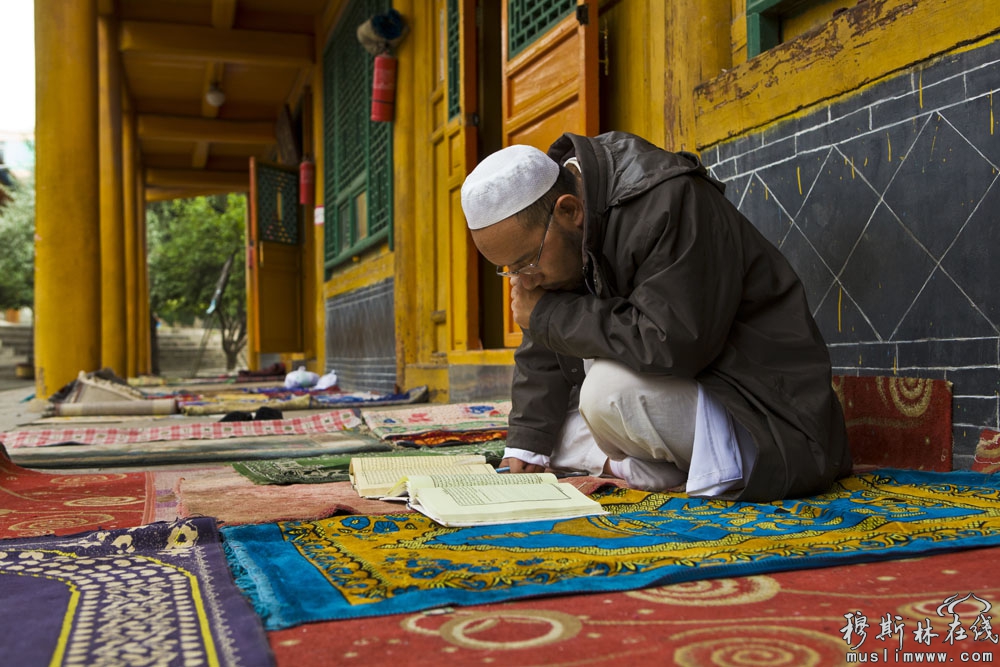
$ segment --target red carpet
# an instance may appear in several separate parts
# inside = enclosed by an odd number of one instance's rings
[[[142,524],[146,502],[146,473],[56,474],[45,474],[19,467],[12,462],[3,446],[0,444],[0,539],[52,535],[66,535],[88,530],[135,527]]]
[[[843,406],[851,451],[855,465],[863,465],[946,472],[952,470],[952,400],[951,384],[943,380],[898,377],[854,376],[834,376],[833,385]]]
[[[51,428],[11,431],[0,435],[7,448],[38,447],[68,443],[96,445],[127,444],[168,441],[240,438],[271,435],[301,435],[338,432],[358,426],[363,422],[350,410],[337,410],[309,416],[276,420],[237,422],[182,422],[143,428],[107,427]]]
[[[178,475],[173,496],[176,502],[173,509],[177,518],[189,518],[199,516],[212,516],[221,524],[231,525],[273,522],[291,520],[312,520],[340,514],[374,515],[407,513],[412,511],[403,503],[361,498],[348,481],[319,484],[257,485],[230,467],[215,470],[200,470],[188,476],[182,473]],[[585,476],[568,478],[564,480],[587,495],[606,485],[623,486],[622,481]]]
[[[983,429],[980,436],[980,440],[975,451],[974,461],[971,467],[972,471],[992,473],[1000,470],[1000,432],[987,429]]]
[[[851,646],[864,653],[878,652],[878,663],[902,664],[909,652],[945,653],[955,663],[962,663],[962,654],[993,653],[993,660],[1000,660],[1000,647],[982,635],[977,642],[973,625],[988,604],[995,608],[985,614],[996,617],[996,605],[1000,604],[1000,582],[990,574],[1000,568],[1000,548],[942,554],[924,558],[696,582],[630,592],[541,599],[377,618],[308,624],[268,634],[279,667],[330,664],[436,666],[441,665],[573,665],[640,664],[700,666],[717,665],[821,666],[846,664],[849,647],[843,636],[851,626]],[[926,644],[915,640],[918,622],[925,628],[929,621],[933,633]],[[952,596],[964,597],[972,592],[977,598],[955,605],[950,613],[945,602]],[[888,615],[895,631],[880,640],[880,620]],[[947,640],[956,613],[965,637],[956,628],[951,644]]]

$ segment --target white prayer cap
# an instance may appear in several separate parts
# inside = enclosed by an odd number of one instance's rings
[[[535,202],[551,188],[556,181],[560,170],[558,164],[536,147],[525,145],[511,145],[492,154],[479,163],[464,181],[461,192],[461,202],[469,228],[475,230],[490,226],[514,215]]]

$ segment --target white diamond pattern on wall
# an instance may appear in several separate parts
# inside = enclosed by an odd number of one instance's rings
[[[705,150],[702,157],[714,175],[727,184],[727,195],[767,238],[782,250],[802,279],[811,308],[830,348],[836,372],[934,377],[953,381],[956,467],[968,467],[979,427],[997,428],[1000,417],[1000,111],[993,113],[994,97],[1000,107],[1000,40],[975,49],[951,55],[852,94],[803,116]]]

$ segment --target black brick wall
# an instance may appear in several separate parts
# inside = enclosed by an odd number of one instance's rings
[[[955,468],[969,468],[981,428],[997,429],[1000,418],[1000,90],[1000,40],[981,47],[943,57],[760,131],[709,148],[701,156],[714,175],[727,184],[727,196],[789,259],[803,281],[814,314],[828,344],[837,374],[918,376],[945,379],[953,383]]]
[[[346,391],[394,392],[396,385],[395,329],[393,279],[390,279],[326,300],[326,371],[335,370],[338,376],[338,385]]]

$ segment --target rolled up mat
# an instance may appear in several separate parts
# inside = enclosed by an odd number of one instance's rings
[[[158,398],[133,401],[114,401],[98,402],[64,403],[56,404],[54,412],[55,416],[88,416],[111,415],[166,415],[178,413],[177,401],[172,398]]]

